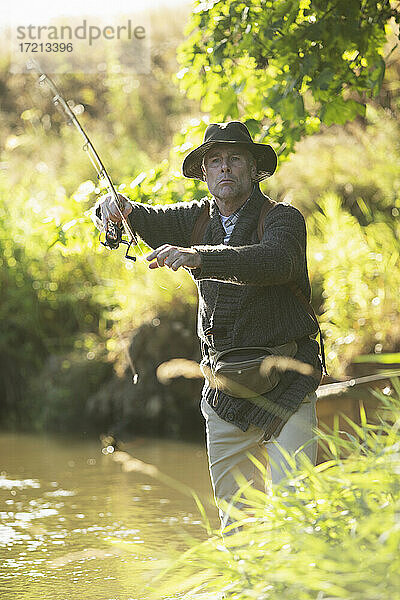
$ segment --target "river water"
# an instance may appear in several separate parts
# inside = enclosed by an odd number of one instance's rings
[[[100,441],[67,437],[17,434],[0,434],[0,599],[8,600],[141,600],[146,598],[145,581],[141,575],[154,559],[167,555],[174,549],[184,549],[187,533],[200,540],[206,537],[201,517],[193,498],[141,473],[124,471],[110,456],[102,454]],[[164,473],[193,488],[201,497],[213,527],[218,527],[217,513],[213,505],[205,449],[202,445],[171,441],[136,439],[125,448],[132,456],[156,466]]]

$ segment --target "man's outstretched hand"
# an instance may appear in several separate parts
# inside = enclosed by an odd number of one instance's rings
[[[200,267],[201,263],[201,255],[193,248],[183,248],[166,244],[164,244],[156,249],[145,258],[149,261],[154,261],[149,263],[149,268],[154,269],[160,267],[167,266],[175,271],[181,267],[187,267],[192,269]]]

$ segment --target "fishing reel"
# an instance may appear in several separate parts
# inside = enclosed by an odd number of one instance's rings
[[[128,260],[136,261],[136,257],[128,253],[132,245],[133,241],[128,241],[123,239],[124,228],[122,224],[118,224],[112,221],[108,221],[107,226],[105,233],[105,241],[100,239],[101,244],[106,247],[110,249],[117,249],[121,243],[128,246],[126,251],[125,258],[130,259]]]

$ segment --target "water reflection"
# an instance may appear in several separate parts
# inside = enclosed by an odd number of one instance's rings
[[[3,434],[0,438],[0,508],[1,514],[0,537],[0,588],[6,600],[36,600],[41,597],[57,600],[122,600],[147,598],[138,573],[145,562],[168,552],[168,548],[183,548],[185,532],[202,540],[206,535],[200,524],[200,517],[193,500],[140,473],[126,473],[106,455],[102,455],[98,441],[74,440],[69,438]],[[144,462],[157,465],[161,471],[194,488],[204,500],[210,499],[210,486],[205,451],[201,446],[184,443],[142,439],[128,447],[130,453]],[[215,509],[210,506],[207,511],[216,527],[218,522]],[[115,540],[129,540],[129,553]]]

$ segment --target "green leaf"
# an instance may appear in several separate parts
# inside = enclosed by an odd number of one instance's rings
[[[230,86],[220,91],[219,102],[216,103],[213,108],[213,112],[217,115],[221,115],[223,120],[229,118],[235,119],[239,117],[237,102],[237,97],[234,91]]]
[[[325,125],[329,126],[333,124],[338,124],[342,125],[348,121],[352,120],[359,115],[364,116],[366,107],[362,104],[353,100],[345,100],[340,96],[326,103],[322,106],[320,116],[321,120]]]
[[[225,38],[222,41],[215,46],[213,54],[214,59],[217,64],[220,65],[224,59],[225,58],[224,53],[228,40],[229,39]]]
[[[57,234],[53,241],[49,244],[47,248],[49,249],[53,247],[56,243],[60,243],[64,246],[68,245],[67,244],[67,238],[62,226],[57,226]]]
[[[323,69],[321,73],[314,79],[313,84],[313,85],[318,87],[322,90],[328,90],[332,82],[332,81],[334,74],[330,67],[329,69],[329,67]]]
[[[373,97],[377,96],[381,88],[382,84],[385,74],[386,67],[385,62],[382,57],[379,57],[377,63],[372,70],[369,75],[367,82],[367,84],[371,89]]]
[[[252,137],[254,137],[259,133],[260,129],[260,122],[254,119],[248,119],[244,121],[245,124],[249,130]]]
[[[280,115],[283,121],[297,121],[304,118],[304,104],[303,99],[301,95],[295,92],[293,92],[284,97],[277,100],[274,107],[276,112]]]

